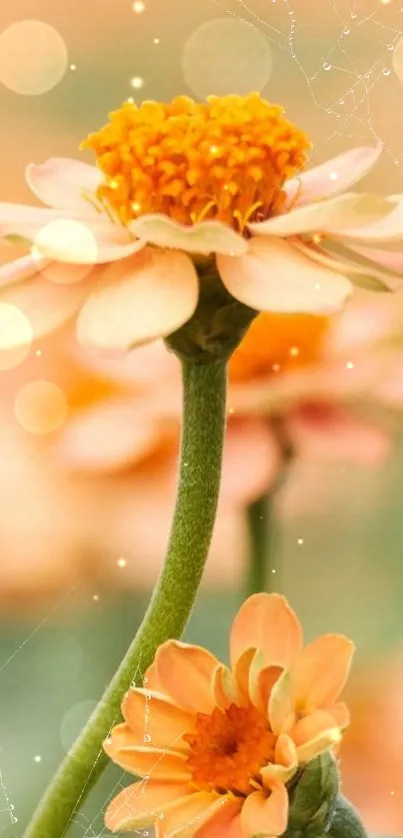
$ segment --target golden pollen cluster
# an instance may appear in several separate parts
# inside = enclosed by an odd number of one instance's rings
[[[205,103],[197,103],[184,95],[167,104],[147,100],[138,106],[128,101],[118,110],[110,114],[110,122],[83,142],[81,147],[92,149],[105,179],[98,191],[99,200],[124,223],[148,213],[161,213],[189,225],[208,218],[222,221],[242,232],[247,222],[266,218],[281,211],[285,196],[282,188],[285,181],[304,167],[310,144],[307,137],[285,118],[283,109],[262,99],[257,92],[245,97],[230,95],[222,97],[210,96]]]
[[[197,714],[196,731],[183,737],[189,744],[192,752],[187,762],[193,776],[193,781],[199,788],[220,791],[231,791],[236,794],[246,795],[253,791],[259,781],[259,771],[269,760],[273,760],[276,738],[270,729],[266,720],[252,705],[244,709],[232,704],[225,712],[216,708],[211,715]]]
[[[241,343],[236,349],[230,360],[229,367],[230,381],[235,382],[246,381],[252,378],[264,377],[272,373],[289,371],[312,365],[319,362],[330,322],[329,317],[309,314],[279,314],[266,312],[258,315],[249,328]]]

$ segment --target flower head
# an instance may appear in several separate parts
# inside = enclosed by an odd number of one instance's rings
[[[305,135],[286,120],[281,108],[255,95],[212,97],[200,105],[183,96],[167,104],[144,102],[140,107],[127,103],[110,117],[110,123],[83,143],[95,151],[97,167],[73,160],[51,159],[45,165],[29,165],[26,178],[35,195],[51,208],[39,208],[0,203],[0,237],[30,247],[30,254],[0,269],[1,297],[18,304],[34,321],[35,334],[42,335],[78,312],[78,338],[85,345],[121,351],[159,337],[168,337],[177,352],[173,336],[187,326],[186,346],[193,342],[205,356],[230,354],[256,311],[328,313],[339,308],[352,291],[352,283],[395,289],[403,262],[403,203],[400,195],[388,198],[350,192],[341,195],[369,171],[380,154],[381,148],[355,148],[312,170],[301,173],[309,144]]]
[[[183,832],[196,838],[230,837],[249,838],[257,834],[276,836],[286,831],[288,820],[288,784],[300,768],[338,743],[348,722],[348,712],[345,705],[336,701],[348,675],[354,645],[342,635],[325,635],[303,648],[301,625],[283,596],[258,594],[249,598],[240,609],[232,626],[230,647],[231,669],[202,648],[175,641],[168,641],[161,646],[146,674],[144,688],[131,688],[121,705],[125,722],[114,728],[104,746],[107,753],[119,766],[143,779],[124,789],[111,803],[106,813],[106,824],[112,831],[129,830],[156,824],[166,838]]]

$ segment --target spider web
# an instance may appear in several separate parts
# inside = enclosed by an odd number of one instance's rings
[[[303,121],[314,142],[314,156],[324,158],[361,142],[382,142],[390,164],[389,176],[395,184],[396,166],[401,173],[403,157],[403,66],[400,81],[393,68],[393,53],[403,34],[403,3],[399,0],[210,0],[216,7],[237,19],[253,25],[268,39],[273,49],[274,66],[269,87],[283,104],[292,103],[292,117],[294,120],[296,99],[301,92]]]

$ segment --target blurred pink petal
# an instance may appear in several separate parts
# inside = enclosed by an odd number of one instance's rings
[[[6,286],[23,280],[32,278],[44,267],[50,262],[47,259],[38,255],[29,254],[0,266],[0,287]]]
[[[251,418],[230,419],[224,449],[224,458],[222,484],[221,492],[223,504],[242,507],[256,499],[260,495],[268,491],[275,479],[281,463],[281,457],[279,447],[268,422],[264,419]]]
[[[348,230],[354,227],[361,229],[361,225],[373,223],[382,223],[385,216],[390,216],[394,203],[385,198],[357,193],[348,193],[330,198],[325,197],[321,200],[303,206],[299,206],[282,215],[274,216],[265,221],[248,224],[248,229],[255,235],[289,236],[311,232],[324,231],[331,233]]]
[[[395,240],[403,242],[403,196],[393,196],[386,199],[390,204],[392,211],[384,217],[381,216],[377,219],[368,222],[365,226],[360,224],[355,227],[351,223],[346,223],[343,230],[339,228],[339,233],[342,238],[354,240],[358,242],[363,241],[378,243],[391,241]]]
[[[288,181],[286,185],[286,193],[289,199],[296,199],[296,206],[301,206],[316,200],[321,200],[324,196],[330,197],[348,189],[365,176],[375,164],[379,158],[383,147],[379,142],[376,147],[357,147],[342,153],[328,161],[315,167]]]
[[[317,404],[304,404],[294,410],[288,418],[287,425],[297,450],[305,456],[341,460],[346,459],[369,464],[377,463],[383,460],[390,447],[390,443],[387,433],[383,428],[357,417],[346,409],[330,404]]]
[[[51,207],[74,211],[83,216],[98,216],[99,212],[90,201],[86,199],[85,195],[92,196],[94,201],[96,197],[96,191],[103,179],[102,173],[96,167],[74,159],[64,158],[51,158],[41,165],[29,164],[26,170],[26,180],[30,188],[39,200]]]

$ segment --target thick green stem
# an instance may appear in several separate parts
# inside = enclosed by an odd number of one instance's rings
[[[223,361],[199,365],[183,361],[184,408],[178,493],[166,559],[142,623],[120,666],[84,729],[54,776],[25,833],[24,838],[61,838],[66,832],[73,816],[108,763],[101,746],[111,728],[120,718],[120,707],[123,696],[133,682],[141,683],[145,671],[152,661],[159,645],[168,639],[180,637],[191,613],[202,575],[211,540],[216,514],[221,472],[222,452],[225,422],[226,369]],[[149,525],[159,526],[157,520]]]

